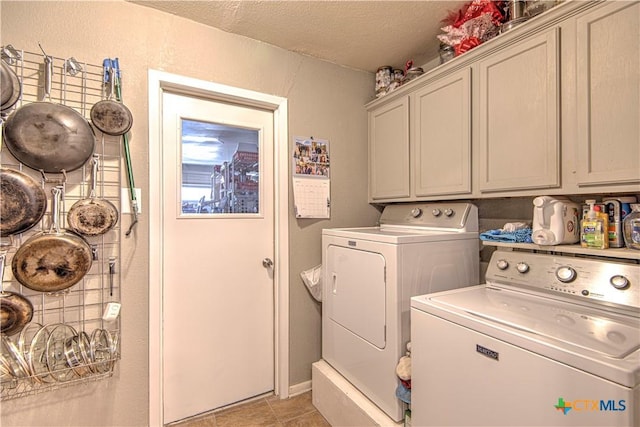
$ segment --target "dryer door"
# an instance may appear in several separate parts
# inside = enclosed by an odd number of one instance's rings
[[[330,319],[380,349],[384,348],[386,343],[386,310],[385,297],[386,293],[385,260],[382,254],[331,245],[327,249],[327,266],[326,271],[329,276],[322,280],[328,288],[324,294],[326,299],[323,303]]]

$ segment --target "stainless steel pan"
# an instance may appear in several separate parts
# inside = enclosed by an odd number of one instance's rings
[[[13,156],[19,161],[31,168],[50,173],[57,173],[73,171],[84,165],[94,152],[95,138],[91,125],[81,114],[72,108],[63,105],[50,102],[34,102],[22,106],[8,117],[4,126],[4,143]],[[45,96],[50,96],[52,66],[50,57],[45,57]]]
[[[0,236],[4,237],[24,232],[38,223],[42,218],[47,208],[47,198],[44,189],[32,178],[24,173],[14,169],[4,168],[0,168],[0,185],[1,189],[0,202]]]
[[[59,208],[62,189],[56,186],[52,191],[52,220],[50,230],[34,235],[20,246],[13,257],[12,264],[13,275],[21,284],[30,289],[42,292],[57,292],[68,288],[79,282],[92,266],[92,251],[90,245],[80,236],[74,233],[63,230],[58,226],[59,216]]]
[[[0,60],[0,110],[4,113],[16,104],[21,95],[21,84],[19,78],[13,70],[4,60]]]
[[[125,134],[131,129],[133,122],[133,118],[131,112],[123,103],[113,99],[114,93],[116,75],[114,68],[105,66],[104,73],[104,81],[107,87],[107,99],[102,100],[93,105],[90,112],[91,121],[95,127],[105,134],[116,136],[120,136]]]
[[[67,214],[67,220],[69,228],[77,233],[88,236],[95,236],[103,234],[109,231],[116,225],[118,218],[118,210],[110,201],[96,197],[96,187],[98,167],[98,156],[94,155],[92,162],[91,187],[89,198],[82,199],[74,203]]]
[[[20,294],[8,291],[4,291],[2,278],[3,278],[6,253],[0,253],[0,307],[1,325],[0,327],[2,334],[13,335],[21,331],[32,319],[34,310],[30,301]]]

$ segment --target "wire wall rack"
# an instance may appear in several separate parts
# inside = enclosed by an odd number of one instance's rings
[[[90,198],[93,171],[91,161],[70,172],[50,173],[32,169],[16,159],[4,144],[0,150],[0,160],[3,170],[16,170],[32,178],[41,186],[48,198],[46,212],[39,223],[24,232],[2,237],[0,256],[4,256],[4,274],[0,278],[4,296],[7,292],[19,294],[32,304],[32,320],[18,332],[2,333],[0,359],[1,400],[8,400],[111,377],[120,357],[120,256],[121,248],[120,217],[111,229],[99,235],[80,236],[90,245],[92,261],[89,268],[80,281],[66,289],[55,292],[39,292],[26,287],[14,277],[12,262],[17,250],[33,237],[51,230],[54,223],[64,230],[68,226],[67,215],[74,203]],[[103,66],[78,61],[74,58],[59,58],[43,52],[29,52],[6,45],[0,47],[1,58],[16,74],[21,84],[20,98],[10,110],[3,111],[2,120],[5,124],[15,112],[29,103],[40,102],[58,103],[74,109],[90,123],[90,110],[94,104],[107,97]],[[110,201],[121,215],[121,177],[122,137],[103,134],[92,126],[95,138],[94,157],[99,164],[94,189],[95,197]],[[57,223],[52,216],[52,193],[56,187],[61,194]],[[45,77],[46,57],[53,71],[49,85]]]

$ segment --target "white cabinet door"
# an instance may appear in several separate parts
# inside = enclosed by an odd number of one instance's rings
[[[485,58],[478,63],[479,75],[479,189],[484,193],[488,192],[522,190],[560,187],[559,149],[560,136],[559,103],[559,28],[553,28]]]
[[[640,182],[640,2],[612,2],[577,19],[577,64],[578,186],[606,184],[627,184]]]
[[[369,111],[369,189],[371,201],[401,199],[410,197],[409,159],[409,96],[405,96]]]
[[[471,187],[471,68],[465,68],[427,85],[411,96],[411,129],[413,177],[415,196],[420,197],[471,193]]]

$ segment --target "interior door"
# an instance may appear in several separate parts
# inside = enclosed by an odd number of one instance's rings
[[[274,251],[273,160],[273,113],[245,106],[168,93],[163,93],[162,149],[162,205],[163,333],[163,411],[165,424],[274,390],[274,305],[272,260]]]

